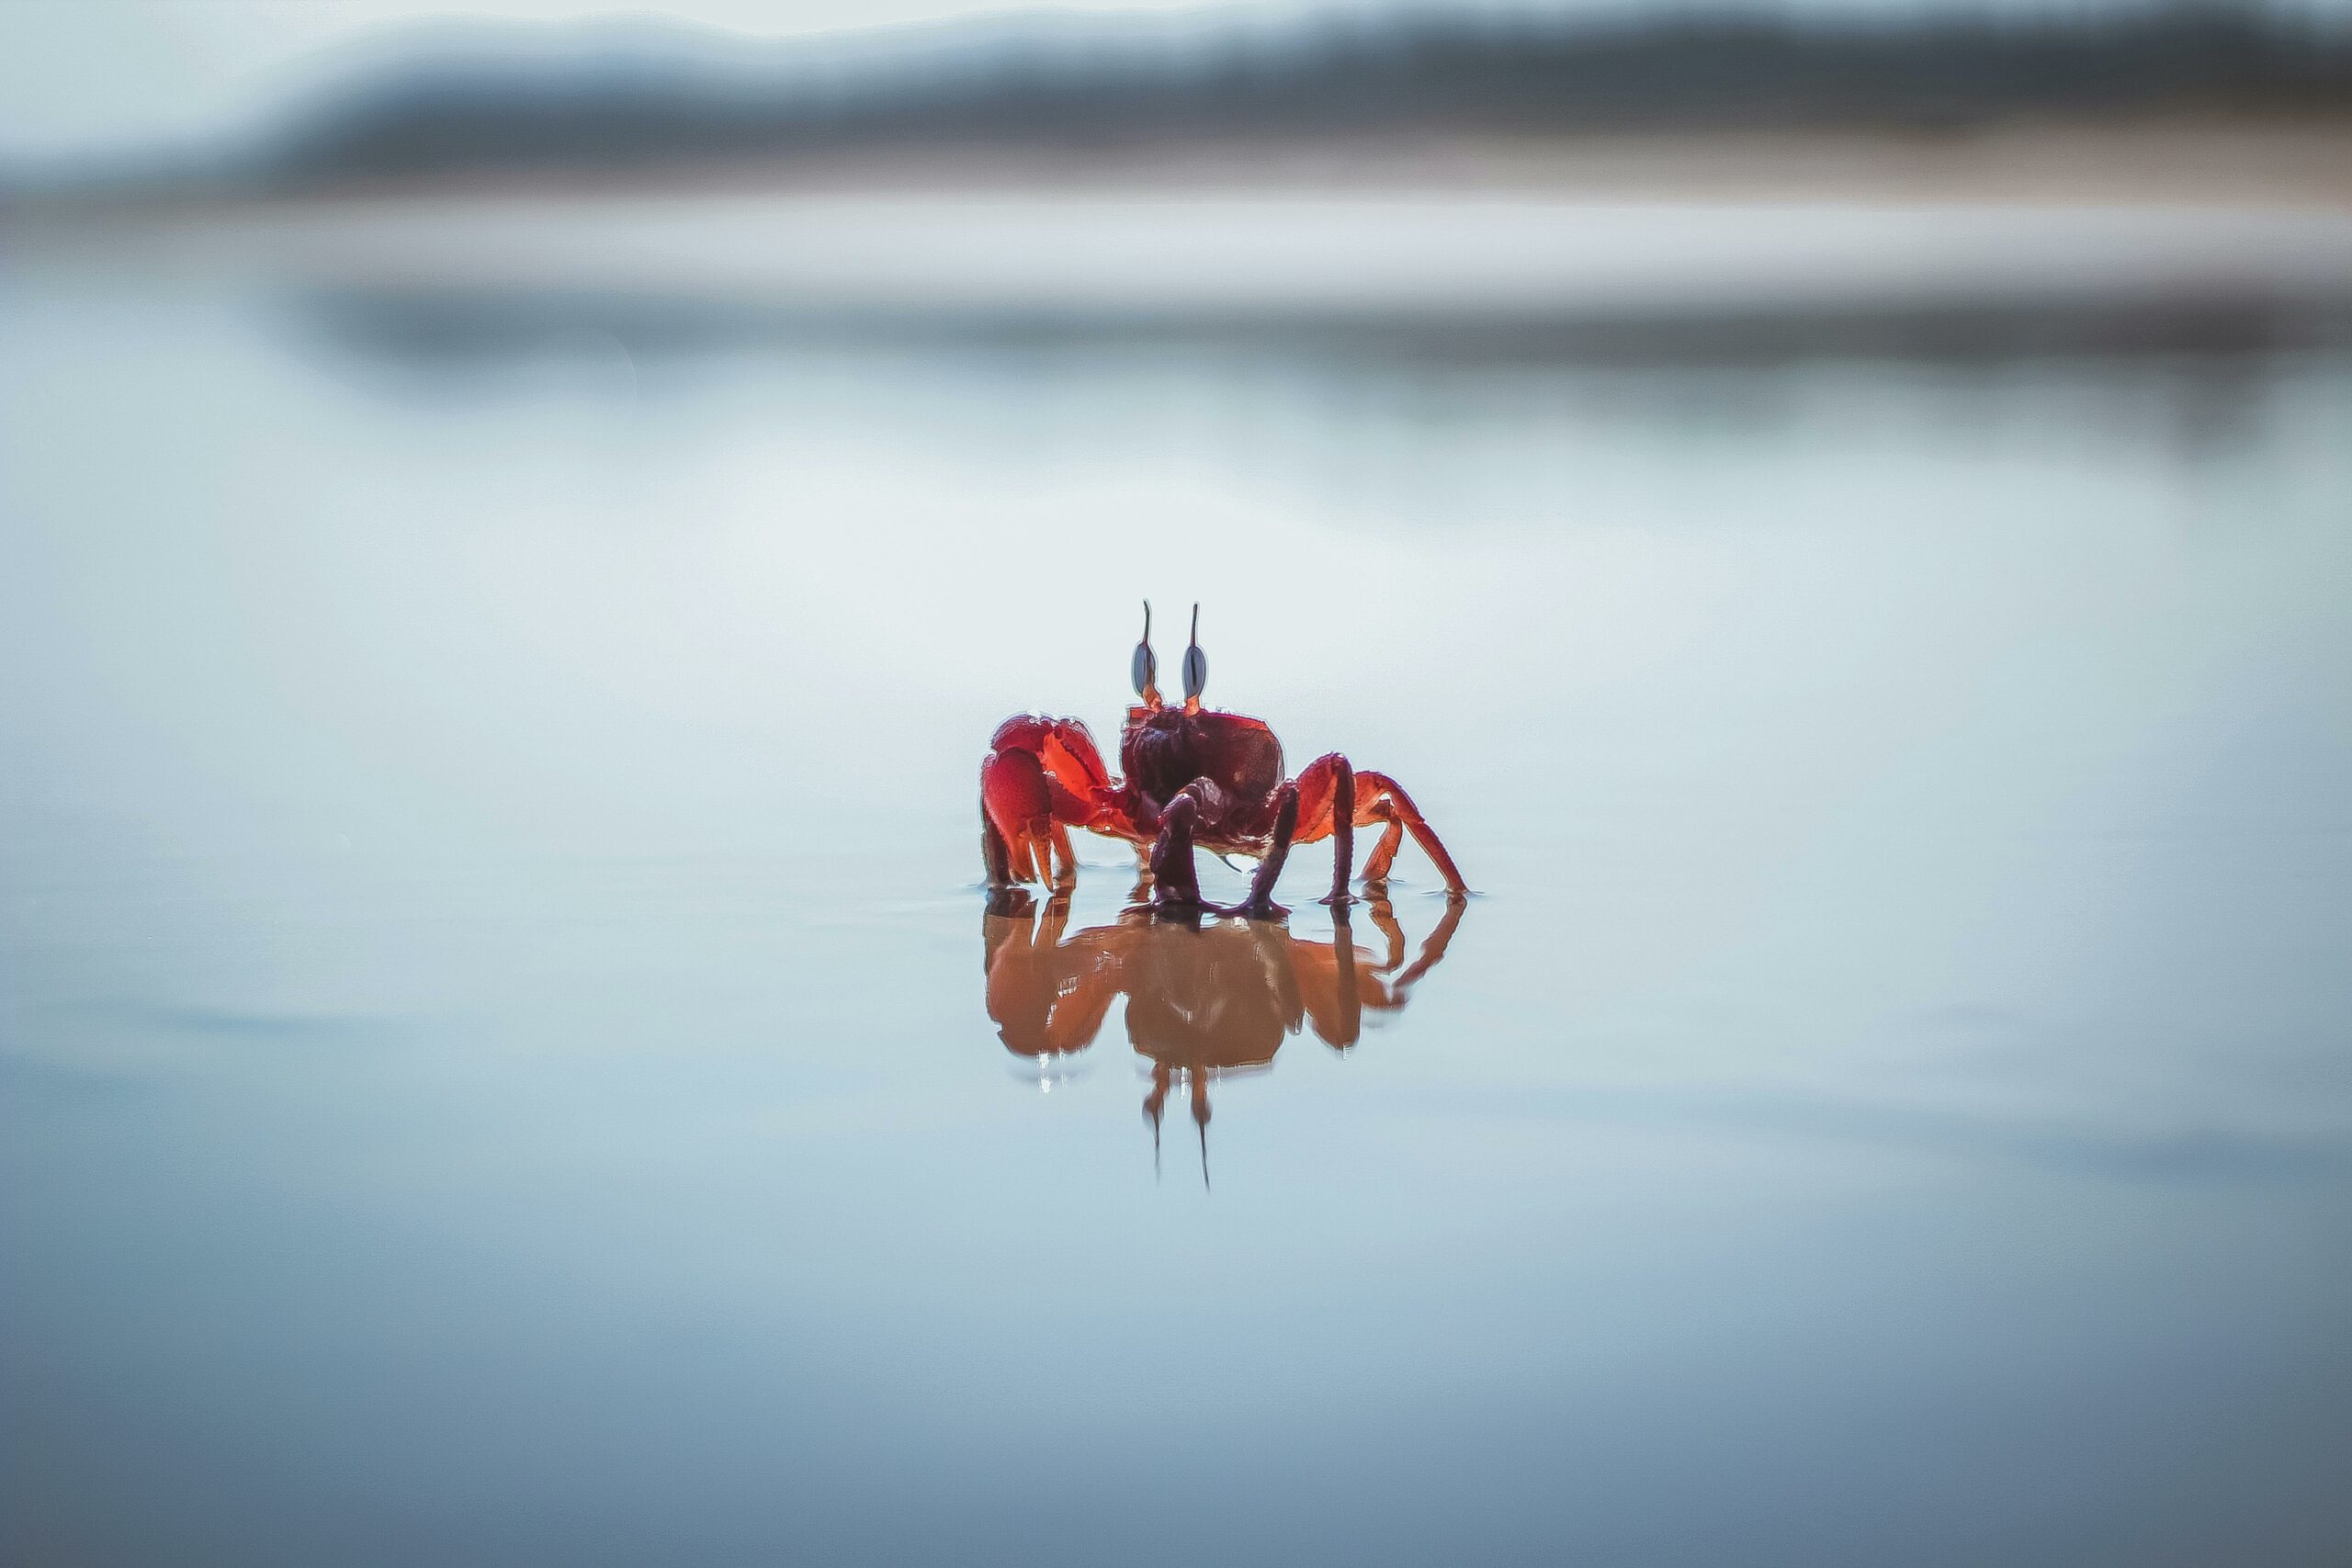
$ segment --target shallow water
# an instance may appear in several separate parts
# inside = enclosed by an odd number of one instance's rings
[[[2352,1534],[2352,362],[2337,356],[1642,366],[894,339],[677,352],[590,324],[461,352],[395,352],[315,304],[17,283],[0,296],[0,1414],[9,1562],[2336,1562]],[[1296,1034],[1267,976],[1333,974],[1322,849],[1296,857],[1286,931],[1122,931],[1131,857],[1095,841],[1068,912],[990,908],[979,883],[974,767],[994,722],[1023,707],[1115,723],[1143,598],[1202,608],[1211,702],[1268,717],[1297,763],[1337,747],[1411,787],[1480,893],[1457,921],[1409,846],[1386,910],[1355,913],[1361,1041],[1301,1012]],[[1084,1050],[1051,1054],[989,1014],[989,953],[1056,936],[1148,943]],[[1218,1008],[1238,1059],[1136,1049]]]

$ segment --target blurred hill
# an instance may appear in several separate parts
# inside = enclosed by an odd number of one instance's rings
[[[1026,18],[778,44],[665,28],[443,34],[350,63],[247,144],[162,154],[148,163],[13,182],[63,192],[294,194],[488,178],[667,175],[713,165],[808,166],[852,157],[983,153],[1068,161],[1229,147],[1505,139],[1550,141],[1609,133],[1867,130],[1932,134],[2022,121],[2320,119],[2352,126],[2352,39],[2238,9],[2196,6],[1997,26],[1980,21],[1790,21],[1695,17],[1640,24],[1436,13],[1256,20]]]

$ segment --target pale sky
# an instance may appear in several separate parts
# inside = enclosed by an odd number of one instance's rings
[[[1203,10],[1196,0],[671,0],[665,4],[599,4],[593,0],[0,0],[0,160],[39,159],[141,147],[236,129],[266,112],[298,85],[341,62],[362,58],[369,41],[445,23],[469,21],[557,24],[586,19],[663,21],[718,27],[766,37],[936,22],[984,15],[1050,10],[1069,13]],[[2032,0],[1734,0],[1760,9],[1968,9],[2025,14],[2050,8]],[[1489,9],[1621,10],[1658,3],[1685,10],[1702,8],[1690,0],[1459,0]],[[1247,0],[1209,9],[1234,12],[1397,8],[1402,0]],[[2282,8],[2346,14],[2352,0],[2283,0]],[[2055,0],[2071,13],[2100,8],[2103,0]]]

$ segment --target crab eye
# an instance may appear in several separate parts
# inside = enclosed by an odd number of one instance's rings
[[[1131,677],[1137,695],[1148,700],[1156,696],[1156,659],[1150,645],[1150,606],[1146,600],[1144,636],[1135,649],[1131,664]]]
[[[1184,658],[1183,671],[1185,693],[1188,701],[1197,701],[1204,688],[1207,671],[1207,660],[1197,642],[1198,604],[1193,607],[1192,639]]]

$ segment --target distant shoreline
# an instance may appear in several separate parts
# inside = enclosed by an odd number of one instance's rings
[[[1231,139],[1060,152],[980,149],[869,150],[671,160],[631,166],[348,178],[277,191],[231,179],[0,193],[0,226],[40,229],[154,218],[178,221],[340,204],[569,198],[794,195],[1170,195],[1323,191],[1357,195],[1491,192],[1569,200],[1947,204],[2177,205],[2352,211],[2352,116],[2175,115],[2122,120],[2018,119],[1938,131],[1902,129],[1621,132],[1518,137],[1349,136]]]
[[[1820,352],[1923,355],[2325,347],[2352,343],[2352,118],[2169,118],[2134,122],[2021,122],[1935,135],[1811,131],[1464,139],[1340,138],[1202,144],[1052,157],[933,152],[713,161],[630,171],[351,182],[293,192],[61,198],[0,207],[0,264],[22,275],[253,287],[327,301],[359,336],[414,343],[582,326],[650,344],[781,340],[1281,343],[1300,350],[1424,357],[1734,358]]]

